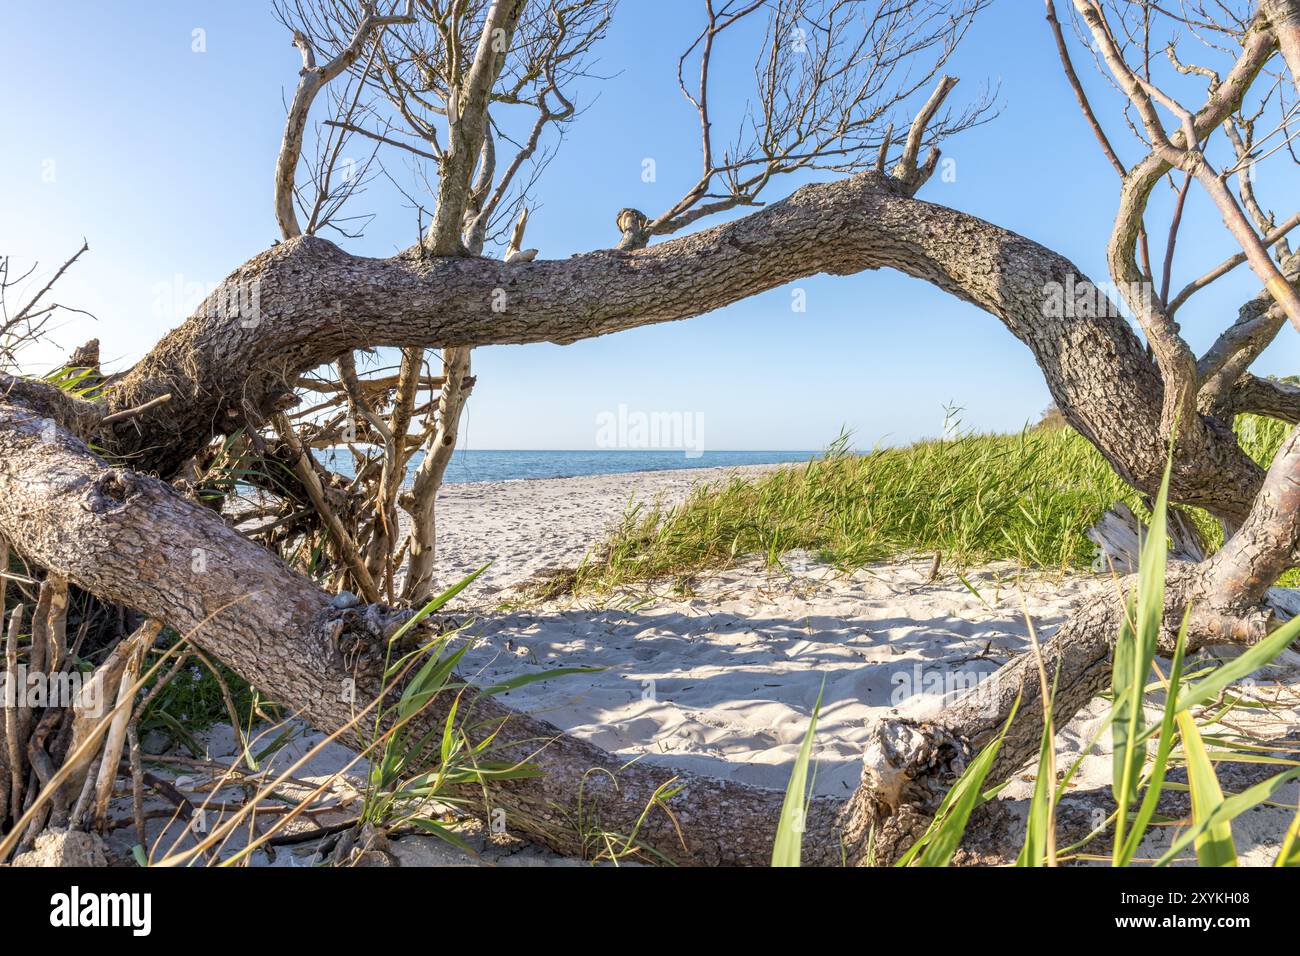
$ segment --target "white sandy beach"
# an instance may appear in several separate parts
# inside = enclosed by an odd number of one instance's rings
[[[455,605],[474,616],[464,635],[473,642],[462,669],[479,682],[555,667],[600,667],[602,671],[529,685],[506,696],[505,701],[618,754],[782,790],[820,689],[824,699],[817,738],[817,791],[847,796],[858,782],[860,753],[872,721],[901,707],[910,711],[938,705],[944,692],[960,692],[1029,646],[1023,607],[1027,605],[1040,637],[1047,638],[1091,579],[1087,576],[1022,575],[1009,563],[969,571],[964,582],[948,568],[930,582],[928,555],[840,574],[800,554],[788,555],[782,569],[766,569],[756,561],[700,578],[689,598],[651,591],[604,600],[501,607],[515,586],[541,571],[575,564],[633,498],[675,504],[696,482],[718,480],[727,472],[713,469],[449,486],[440,501],[440,578],[449,584],[490,559],[496,563]],[[1266,741],[1294,732],[1300,721],[1300,657],[1291,653],[1250,692],[1276,705],[1252,717],[1250,730]],[[1244,862],[1269,863],[1296,806],[1293,785],[1278,793],[1274,807],[1247,812],[1234,825]],[[1058,767],[1065,767],[1092,736],[1108,705],[1099,700],[1058,733]],[[406,837],[393,850],[406,864],[472,862],[431,838]],[[514,842],[476,838],[487,863],[563,863],[548,853]],[[1099,754],[1084,760],[1074,791],[1109,788],[1110,758],[1103,741]],[[298,775],[318,780],[347,762],[347,750],[334,746]],[[214,759],[234,752],[228,728],[215,728],[210,739]],[[1025,773],[1004,792],[1009,801],[1027,798],[1033,777]],[[307,729],[280,761],[320,737]],[[1169,829],[1148,838],[1147,853],[1170,840]],[[303,851],[279,854],[276,863],[304,863]]]
[[[758,475],[782,467],[777,465],[750,465],[733,468],[702,468],[486,483],[449,484],[442,489],[437,502],[438,581],[448,587],[488,562],[493,564],[463,598],[476,605],[488,603],[508,589],[545,571],[576,565],[582,557],[624,513],[633,501],[671,506],[681,502],[697,484],[722,481],[732,475]]]

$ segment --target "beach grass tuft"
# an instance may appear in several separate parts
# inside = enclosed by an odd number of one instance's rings
[[[649,580],[675,580],[685,587],[696,574],[757,556],[775,568],[790,551],[808,551],[830,566],[848,570],[908,554],[932,554],[958,569],[989,561],[1012,560],[1036,569],[1065,571],[1090,567],[1096,551],[1086,532],[1119,500],[1144,517],[1150,509],[1083,437],[1069,427],[1045,423],[1011,435],[968,432],[950,419],[947,437],[856,454],[843,434],[817,460],[754,477],[735,476],[722,482],[698,486],[683,504],[671,509],[634,501],[605,541],[591,551],[578,568],[560,572],[537,588],[540,596],[607,591]],[[1243,447],[1263,465],[1270,461],[1288,430],[1283,422],[1242,415],[1236,428]],[[1209,514],[1190,512],[1210,547],[1217,547],[1222,532]]]
[[[1166,549],[1161,543],[1167,509],[1168,473],[1154,507],[1151,533],[1144,544],[1133,593],[1127,595],[1126,612],[1117,635],[1109,693],[1111,709],[1097,734],[1058,782],[1052,728],[1055,687],[1049,689],[1039,656],[1044,693],[1045,728],[1018,866],[1054,866],[1060,861],[1108,862],[1122,868],[1142,862],[1162,866],[1195,860],[1200,866],[1237,866],[1239,861],[1231,822],[1247,811],[1266,804],[1300,775],[1294,760],[1263,753],[1251,738],[1205,734],[1203,727],[1219,722],[1241,702],[1223,703],[1228,686],[1268,666],[1300,636],[1300,618],[1293,618],[1227,662],[1206,660],[1190,673],[1186,656],[1189,607],[1185,613],[1166,674],[1159,650],[1165,600]],[[1089,837],[1057,854],[1052,809],[1066,793],[1082,759],[1109,725],[1113,740],[1112,787],[1117,808]],[[966,832],[970,814],[953,811],[966,798],[974,805],[991,796],[981,793],[987,771],[1016,713],[1014,708],[1001,733],[973,758],[945,798],[928,831],[897,861],[897,865],[948,865]],[[1163,796],[1179,789],[1190,794],[1190,811],[1182,818],[1161,818],[1161,824],[1174,833],[1158,859],[1139,859],[1138,851],[1156,821]],[[1215,769],[1218,762],[1247,761],[1282,768],[1265,779],[1226,797]],[[1300,823],[1293,823],[1273,857],[1275,866],[1296,865],[1293,835]],[[1108,828],[1114,840],[1108,859],[1083,849]],[[1170,782],[1168,770],[1180,765],[1187,783]],[[1147,723],[1146,710],[1159,707],[1160,722]],[[1215,751],[1207,749],[1207,740],[1214,740]]]

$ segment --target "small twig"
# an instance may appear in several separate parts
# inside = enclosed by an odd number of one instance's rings
[[[401,148],[421,157],[436,161],[441,160],[438,155],[374,132],[352,123],[329,120],[325,120],[324,125],[334,127],[370,138],[379,142]]]
[[[1242,252],[1233,255],[1199,278],[1190,283],[1171,300],[1167,312],[1172,315],[1179,308],[1194,294],[1228,273],[1248,260],[1246,254]],[[1300,224],[1300,213],[1294,215],[1271,231],[1262,240],[1263,245],[1271,247],[1284,238]]]
[[[1181,225],[1185,204],[1192,178],[1191,173],[1186,173],[1178,195],[1173,215],[1169,229],[1163,266],[1160,293],[1160,299],[1162,303],[1168,303],[1172,269],[1178,235]]]
[[[221,674],[218,666],[200,650],[196,647],[192,647],[192,652],[209,671],[218,685],[231,727],[240,745],[241,759],[248,764],[250,770],[255,770],[251,756],[248,752],[248,743],[243,730],[243,725],[227,682]]]
[[[144,818],[143,797],[144,775],[141,756],[142,752],[135,715],[133,715],[127,729],[129,763],[132,781],[133,816],[138,842],[142,847],[147,846],[147,835]]]
[[[107,816],[108,805],[122,752],[127,737],[128,727],[134,709],[132,705],[136,691],[145,653],[161,630],[162,622],[153,618],[146,620],[129,640],[124,669],[120,676],[115,711],[109,721],[109,727],[104,739],[103,760],[96,783],[95,800],[92,817],[94,826],[102,832]]]
[[[24,746],[26,709],[21,706],[4,707],[5,736],[8,750],[11,778],[10,801],[10,818],[17,822],[23,813]],[[9,674],[17,674],[18,658],[17,644],[24,614],[23,605],[19,604],[11,611],[6,643],[6,669]]]
[[[309,458],[293,426],[282,413],[275,413],[269,420],[293,457],[293,468],[300,480],[313,506],[326,525],[363,596],[369,603],[377,603],[380,599],[379,591],[367,567],[361,557],[355,541],[327,501],[322,486]]]
[[[297,845],[310,842],[343,832],[357,825],[362,821],[359,817],[345,822],[324,826],[319,826],[311,830],[273,837],[266,841],[266,845],[274,847]]]
[[[99,423],[101,427],[113,424],[120,421],[135,417],[171,400],[171,393],[165,393],[159,396],[133,408],[121,411],[105,416]]]

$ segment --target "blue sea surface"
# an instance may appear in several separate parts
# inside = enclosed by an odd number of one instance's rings
[[[458,450],[453,453],[445,479],[447,483],[471,483],[529,479],[539,479],[678,469],[726,467],[775,463],[806,462],[822,453],[809,451],[707,451],[692,457],[680,450],[599,450],[585,451],[543,450]],[[346,449],[328,449],[316,451],[317,458],[328,468],[349,478],[353,477],[353,457]],[[409,483],[423,456],[419,452],[412,458],[407,477]]]

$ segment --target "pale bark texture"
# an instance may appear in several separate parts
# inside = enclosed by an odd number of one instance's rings
[[[113,449],[166,476],[203,448],[211,434],[240,422],[239,400],[270,406],[297,375],[351,349],[367,345],[445,347],[550,341],[561,344],[635,327],[693,317],[820,271],[843,276],[888,267],[922,279],[990,312],[1032,351],[1066,419],[1098,447],[1124,478],[1153,492],[1166,459],[1160,425],[1162,387],[1159,374],[1125,320],[1117,314],[1049,315],[1053,290],[1084,288],[1091,283],[1071,262],[1037,243],[963,213],[910,197],[873,171],[846,180],[803,187],[787,199],[743,219],[634,252],[595,252],[567,259],[508,264],[489,259],[399,257],[383,261],[352,256],[325,240],[307,236],[285,242],[247,263],[226,282],[258,285],[260,310],[253,326],[214,307],[223,289],[107,392],[109,409],[136,407],[166,391],[174,399],[114,428]],[[1243,518],[1263,476],[1227,432],[1207,420],[1198,425],[1206,453],[1178,464],[1173,489],[1175,499],[1227,517]]]
[[[434,568],[436,553],[436,496],[441,487],[457,441],[460,419],[473,384],[470,374],[470,348],[448,348],[444,356],[444,386],[439,399],[436,428],[425,450],[425,456],[415,472],[408,510],[411,516],[410,555],[403,592],[403,598],[419,606],[431,596],[434,586]]]
[[[1297,91],[1300,94],[1300,3],[1295,0],[1261,0],[1260,7],[1276,34],[1279,47]]]

